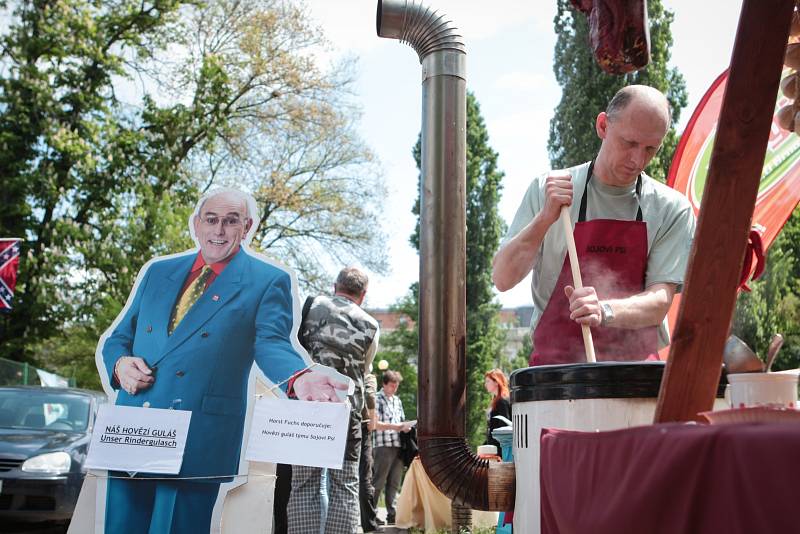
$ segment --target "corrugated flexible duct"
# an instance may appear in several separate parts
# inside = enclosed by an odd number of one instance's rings
[[[466,247],[466,48],[458,31],[445,16],[412,0],[379,0],[377,10],[377,34],[382,37],[398,39],[409,44],[418,53],[422,67],[422,155],[420,254],[420,329],[418,430],[419,454],[427,474],[438,488],[456,503],[480,510],[510,510],[514,501],[514,469],[511,463],[490,462],[476,457],[470,450],[465,439],[466,361],[465,357],[466,315],[465,261]]]

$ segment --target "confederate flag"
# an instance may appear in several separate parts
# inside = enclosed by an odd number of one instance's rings
[[[20,239],[12,238],[8,239],[0,239],[0,312],[9,312],[11,309],[11,302],[16,284],[20,250]]]

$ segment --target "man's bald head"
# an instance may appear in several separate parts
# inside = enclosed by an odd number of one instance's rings
[[[629,85],[619,90],[610,101],[606,109],[606,114],[611,121],[616,120],[628,106],[634,105],[638,108],[661,116],[665,124],[665,131],[669,130],[671,122],[671,116],[669,103],[665,95],[657,89],[649,86],[641,85]]]
[[[660,91],[651,87],[639,85],[632,85],[619,90],[609,103],[607,110],[598,114],[595,126],[602,143],[595,162],[594,173],[607,185],[622,187],[632,184],[644,170],[660,148],[670,127],[670,114],[668,101]]]

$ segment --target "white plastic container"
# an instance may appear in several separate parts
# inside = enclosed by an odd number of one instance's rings
[[[762,406],[790,408],[794,408],[798,400],[798,375],[794,373],[748,373],[728,374],[729,383],[724,396],[732,408]]]

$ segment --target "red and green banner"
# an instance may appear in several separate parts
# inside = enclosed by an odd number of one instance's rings
[[[768,249],[800,200],[800,136],[780,128],[774,115],[772,123],[759,190],[752,221],[753,226],[759,229],[764,252]],[[669,172],[668,185],[682,193],[690,200],[696,215],[699,211],[709,166],[728,75],[726,71],[717,78],[701,100],[682,135]],[[675,325],[680,299],[677,295],[668,314],[671,331]],[[792,102],[779,92],[776,99],[775,112]],[[667,348],[661,351],[662,358],[666,358]],[[788,75],[792,71],[785,69],[783,76]]]
[[[758,196],[754,212],[753,223],[763,227],[763,245],[768,248],[800,200],[800,137],[778,127],[777,120],[773,119]],[[709,166],[719,116],[727,80],[727,71],[718,77],[701,101],[685,129],[675,155],[668,178],[668,185],[681,192],[690,200],[697,215],[699,210]],[[780,93],[776,97],[775,112],[792,102]],[[788,68],[783,75],[790,74]]]

